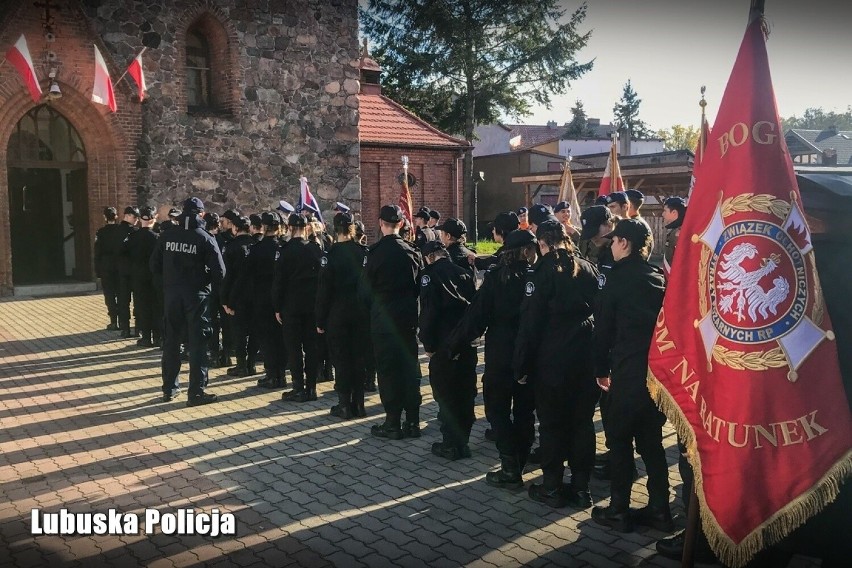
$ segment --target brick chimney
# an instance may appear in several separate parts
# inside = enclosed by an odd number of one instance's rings
[[[557,127],[557,122],[555,121],[548,121],[546,125],[549,128],[553,129]]]
[[[825,166],[837,166],[837,153],[835,148],[829,148],[822,151],[822,160],[821,164]]]
[[[364,37],[359,67],[360,71],[360,92],[363,94],[381,94],[381,85],[380,80],[381,72],[381,68],[368,52],[368,40]]]

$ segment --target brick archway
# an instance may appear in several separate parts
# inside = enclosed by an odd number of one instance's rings
[[[115,114],[108,115],[70,84],[60,82],[63,98],[50,103],[78,132],[87,154],[86,170],[87,184],[89,230],[89,241],[93,243],[95,230],[102,224],[102,210],[105,205],[121,206],[135,202],[131,195],[128,164],[132,163],[133,156],[127,144],[127,138],[124,128]],[[21,118],[40,103],[34,103],[26,91],[22,91],[6,100],[0,108],[0,158],[0,226],[10,227],[7,147],[11,136]],[[0,231],[0,295],[9,295],[13,292],[11,236],[8,231]]]

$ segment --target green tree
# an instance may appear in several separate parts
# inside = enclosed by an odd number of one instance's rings
[[[686,126],[677,124],[667,129],[657,130],[656,136],[664,140],[664,149],[669,151],[674,150],[686,150],[695,151],[700,134],[700,130],[692,125]]]
[[[625,131],[629,131],[632,138],[637,139],[648,138],[651,133],[645,122],[639,119],[639,107],[642,101],[632,87],[631,80],[628,80],[624,87],[623,93],[621,99],[613,106],[614,119],[613,124],[619,132]]]
[[[370,0],[360,14],[363,32],[375,47],[373,55],[384,71],[383,92],[415,113],[446,131],[463,135],[466,140],[473,141],[475,124],[496,122],[501,115],[519,117],[529,114],[532,103],[550,106],[551,95],[565,93],[570,84],[592,68],[592,62],[579,63],[575,56],[588,42],[591,32],[580,33],[579,29],[586,16],[585,3],[568,15],[562,0]],[[465,197],[471,194],[472,154],[467,151],[464,162]]]
[[[572,118],[568,125],[568,129],[563,137],[564,139],[581,138],[592,136],[594,132],[588,125],[588,118],[583,106],[582,101],[577,100],[574,107],[571,108]]]
[[[822,130],[834,126],[839,130],[852,130],[852,106],[847,106],[846,112],[842,113],[837,113],[833,111],[826,112],[823,108],[810,108],[806,109],[801,117],[793,116],[782,119],[783,129],[785,130],[790,128]]]

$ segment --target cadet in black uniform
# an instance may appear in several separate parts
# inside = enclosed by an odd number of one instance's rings
[[[250,247],[256,243],[250,232],[250,220],[246,217],[236,217],[231,221],[236,236],[227,246],[223,258],[226,268],[226,274],[222,282],[220,301],[229,317],[236,360],[236,366],[228,369],[227,375],[237,377],[255,376],[256,368],[257,341],[252,331],[252,306],[253,298],[247,289],[238,287],[236,283],[243,275]]]
[[[448,218],[444,223],[436,227],[436,230],[440,231],[439,236],[440,240],[445,246],[450,259],[455,264],[474,273],[469,257],[475,254],[464,246],[465,236],[467,232],[465,224],[460,220],[453,218]]]
[[[217,287],[212,290],[210,298],[211,310],[211,319],[212,333],[208,341],[211,362],[211,366],[217,366],[222,349],[221,336],[221,321],[219,309],[212,309],[221,305],[220,296],[220,291]],[[209,212],[204,215],[205,227],[208,233],[218,240],[218,236],[220,232],[220,216],[214,212]]]
[[[350,213],[339,213],[334,216],[333,224],[337,241],[321,260],[316,306],[316,320],[317,332],[326,337],[331,361],[335,369],[338,404],[332,407],[331,415],[344,419],[366,415],[364,403],[364,389],[366,381],[366,360],[369,355],[367,337],[369,329],[365,312],[357,297],[358,286],[367,252],[366,247],[356,241],[354,219]]]
[[[519,221],[516,212],[502,212],[497,215],[493,223],[490,224],[493,240],[498,243],[503,244],[506,236],[519,228]],[[468,258],[473,264],[477,270],[486,270],[495,265],[499,262],[499,256],[504,248],[501,246],[494,254],[486,257],[477,257],[475,253],[471,253]]]
[[[118,320],[122,338],[131,338],[130,323],[130,307],[132,292],[132,278],[129,260],[124,252],[124,243],[130,234],[135,231],[139,216],[139,210],[135,207],[127,206],[124,211],[123,221],[118,225],[122,230],[118,234],[123,238],[118,247]]]
[[[368,333],[366,337],[366,348],[367,352],[366,361],[366,368],[367,376],[365,390],[367,392],[377,392],[376,377],[376,368],[371,335]],[[359,220],[355,222],[355,237],[358,242],[366,247],[367,245],[367,238],[364,225],[362,221]],[[368,329],[370,329],[369,324],[369,312],[364,315],[367,319]]]
[[[251,235],[255,243],[259,242],[263,238],[264,234],[263,224],[261,215],[256,213],[251,213],[248,218],[250,223],[249,235]]]
[[[433,444],[431,450],[434,455],[452,460],[469,457],[471,453],[468,445],[471,428],[475,420],[474,403],[476,396],[476,350],[469,342],[455,345],[451,353],[449,342],[450,334],[461,319],[474,296],[475,284],[470,270],[457,266],[451,261],[444,245],[436,240],[428,243],[421,251],[427,264],[420,276],[420,299],[419,338],[429,358],[429,375],[434,397],[437,402],[442,416],[441,429],[443,440]]]
[[[203,405],[217,400],[216,394],[205,393],[208,377],[208,361],[206,340],[210,333],[209,298],[212,283],[221,280],[224,275],[225,267],[215,239],[204,229],[203,213],[204,205],[200,199],[193,197],[184,202],[183,213],[178,219],[178,226],[162,234],[150,261],[152,273],[163,276],[164,294],[164,308],[166,316],[165,333],[162,367],[164,401],[170,401],[179,393],[180,353],[180,342],[183,334],[187,332],[189,344],[190,365],[189,386],[187,406]]]
[[[529,208],[527,216],[529,224],[529,230],[536,234],[539,225],[547,221],[558,221],[558,218],[554,214],[553,209],[547,205],[539,203],[533,205]]]
[[[276,317],[283,327],[283,335],[294,389],[281,395],[283,400],[298,402],[316,401],[316,382],[318,373],[316,318],[315,313],[317,281],[322,251],[316,244],[308,242],[305,237],[306,218],[296,213],[289,215],[291,238],[283,248],[276,263],[273,290],[273,298],[276,308]]]
[[[225,311],[221,301],[221,292],[215,285],[213,292],[215,304],[211,298],[211,310],[215,310],[214,331],[217,335],[221,332],[221,341],[217,341],[220,346],[218,357],[213,363],[218,368],[229,368],[233,362],[230,355],[234,352],[234,344],[231,319]],[[227,246],[234,238],[233,221],[241,216],[238,210],[228,209],[220,217],[220,227],[216,237],[217,243],[224,258]]]
[[[543,256],[534,268],[526,285],[514,360],[515,376],[522,381],[525,377],[533,386],[540,439],[539,457],[543,474],[543,483],[530,485],[529,497],[552,507],[570,506],[584,508],[592,505],[589,487],[595,452],[594,411],[598,396],[590,352],[592,344],[594,303],[598,290],[597,271],[589,262],[574,254],[573,244],[559,220],[548,220],[537,224],[536,238]],[[567,458],[571,468],[571,485],[563,488],[564,463]]]
[[[416,331],[417,326],[419,285],[418,275],[423,263],[419,252],[400,237],[399,232],[404,218],[401,208],[395,205],[384,205],[380,211],[380,227],[382,238],[370,247],[359,289],[359,298],[370,310],[371,336],[378,377],[380,397],[386,414],[385,423],[371,427],[372,436],[398,440],[404,437],[419,437],[420,377]],[[406,412],[406,422],[401,425],[402,410]]]
[[[441,215],[439,211],[430,208],[429,212],[430,220],[428,224],[428,227],[435,230],[441,219]]]
[[[662,216],[667,230],[664,254],[664,268],[666,275],[670,272],[678,240],[686,211],[686,201],[681,197],[676,196],[665,199]]]
[[[418,250],[422,250],[423,246],[428,242],[436,240],[437,237],[434,230],[428,226],[430,220],[429,211],[427,208],[421,208],[415,215],[414,220],[415,228],[415,239],[414,243]]]
[[[101,279],[101,285],[110,322],[105,329],[113,331],[118,330],[118,274],[116,252],[113,248],[117,237],[116,233],[121,230],[117,224],[117,210],[113,207],[104,207],[103,214],[106,224],[96,232],[94,248],[94,263],[96,276]]]
[[[662,303],[665,287],[663,272],[646,261],[650,253],[651,235],[646,223],[637,219],[626,219],[619,222],[611,234],[614,265],[600,294],[595,316],[595,375],[600,388],[609,391],[611,415],[619,418],[607,423],[607,436],[610,448],[611,498],[609,507],[595,507],[591,515],[594,521],[622,532],[632,532],[634,523],[650,526],[663,531],[672,531],[673,525],[669,504],[669,488],[667,464],[662,442],[662,429],[665,419],[652,400],[646,386],[648,354],[654,328]],[[632,516],[629,510],[633,463],[633,439],[646,466],[649,505]]]
[[[150,267],[150,261],[152,254],[156,247],[158,238],[152,229],[155,221],[155,208],[148,206],[140,209],[140,228],[127,236],[125,249],[130,265],[133,298],[136,315],[137,328],[141,336],[136,345],[142,347],[151,347],[160,343],[163,310]]]
[[[279,254],[279,242],[280,216],[274,212],[266,212],[261,215],[265,235],[259,242],[249,248],[244,267],[235,287],[243,294],[251,298],[253,332],[260,342],[265,373],[264,377],[258,380],[257,386],[265,388],[282,388],[286,386],[285,372],[286,358],[282,328],[275,315],[276,306],[273,300],[272,291],[276,260]]]
[[[522,473],[535,437],[534,397],[531,384],[516,382],[513,371],[513,356],[520,320],[520,310],[529,268],[536,259],[536,238],[528,231],[516,230],[506,235],[497,263],[489,269],[470,307],[456,329],[451,340],[451,348],[453,352],[474,340],[487,330],[485,338],[485,368],[483,378],[483,393],[486,416],[491,425],[501,460],[501,470],[486,474],[486,482],[493,486],[516,489],[523,486]]]

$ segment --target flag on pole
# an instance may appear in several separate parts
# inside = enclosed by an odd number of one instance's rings
[[[105,61],[97,47],[98,46],[94,46],[95,58],[95,75],[92,96],[92,100],[96,103],[108,106],[112,112],[116,112],[117,106],[113,87]]]
[[[701,104],[702,108],[701,124],[699,133],[699,137],[694,154],[695,154],[693,169],[693,173],[691,177],[687,198],[688,199],[692,196],[692,192],[695,185],[696,178],[696,174],[704,158],[706,146],[710,136],[710,129],[704,113],[704,105],[706,104],[702,98]]]
[[[649,354],[648,388],[683,439],[694,471],[702,523],[712,549],[726,566],[743,566],[761,549],[779,541],[836,498],[841,482],[852,473],[852,420],[840,375],[835,337],[820,287],[809,233],[791,160],[782,133],[771,80],[761,18],[754,19],[748,27],[723,97],[684,223],[677,255]]]
[[[301,175],[300,180],[300,195],[299,202],[297,206],[297,211],[300,212],[306,210],[313,212],[320,222],[324,222],[320,208],[318,203],[312,194],[310,190],[307,178]]]
[[[402,186],[398,202],[399,207],[401,208],[404,216],[413,227],[413,201],[409,186],[408,175],[408,156],[402,156],[403,167]]]
[[[41,99],[42,91],[35,73],[33,62],[28,47],[24,34],[22,34],[15,44],[8,49],[6,53],[6,60],[14,67],[21,77],[28,90],[33,101],[37,102]]]
[[[598,195],[600,196],[609,194],[618,191],[623,191],[624,185],[621,175],[620,168],[617,158],[617,152],[616,141],[614,138],[611,148],[606,167],[602,178]]]
[[[573,181],[572,174],[570,168],[570,155],[566,160],[563,169],[558,199],[557,202],[566,201],[569,203],[570,222],[573,227],[578,228],[582,226],[581,217],[581,212],[576,190]]]
[[[146,85],[142,63],[142,53],[140,53],[133,59],[126,72],[133,78],[137,85],[138,89],[138,95],[140,102],[145,99],[146,89]]]

